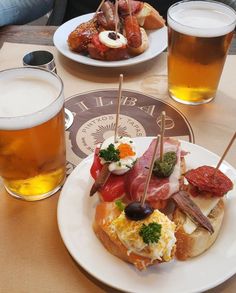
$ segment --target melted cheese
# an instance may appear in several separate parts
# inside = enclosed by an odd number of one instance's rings
[[[201,209],[202,213],[206,216],[208,216],[210,213],[218,203],[220,199],[220,198],[217,197],[213,198],[207,198],[195,197],[191,197],[191,198],[197,206]],[[187,234],[191,234],[197,229],[197,225],[188,217],[186,217],[186,220],[183,226],[184,230]]]

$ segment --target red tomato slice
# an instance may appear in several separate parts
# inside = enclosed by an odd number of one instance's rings
[[[91,41],[94,46],[101,52],[107,52],[105,51],[109,50],[109,48],[100,42],[98,34],[95,34],[92,38],[92,40]]]

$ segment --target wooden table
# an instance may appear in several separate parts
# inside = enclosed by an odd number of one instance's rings
[[[26,25],[22,26],[11,25],[13,26],[9,26],[1,28],[0,29],[0,48],[5,41],[9,42],[24,43],[32,44],[49,45],[53,45],[52,37],[57,27],[53,26],[30,26]],[[233,42],[232,42],[229,54],[236,54],[236,35],[235,33]]]
[[[57,204],[59,193],[43,201],[33,203],[16,200],[8,195],[0,183],[0,263],[1,267],[0,280],[0,292],[23,293],[50,293],[55,292],[59,293],[108,292],[119,292],[101,283],[92,277],[73,261],[63,243],[57,227]],[[193,127],[197,143],[211,149],[220,154],[225,146],[226,140],[235,128],[236,122],[236,99],[231,97],[225,103],[219,99],[213,104],[207,105],[207,111],[212,111],[211,114],[205,113],[205,107],[190,108],[186,106],[179,105],[179,109],[186,115]],[[35,26],[11,26],[0,29],[0,49],[4,41],[27,44],[53,45],[52,37],[57,27]],[[98,75],[108,83],[115,80],[113,72],[108,79],[106,72],[102,70],[91,72],[84,66],[78,66],[75,70],[68,73],[73,74],[79,69],[83,78],[91,83],[98,80]],[[207,293],[236,292],[236,275],[217,287]],[[136,79],[142,78],[142,68],[138,67],[136,75],[127,78],[131,88],[136,89]],[[236,36],[230,50],[230,54],[236,54]],[[229,162],[236,166],[235,156],[231,156]],[[72,65],[62,58],[63,64]],[[91,74],[94,78],[86,78]],[[220,117],[221,109],[224,117]],[[204,127],[204,133],[199,131]],[[144,67],[148,74],[148,68]],[[152,80],[151,75],[148,81]]]

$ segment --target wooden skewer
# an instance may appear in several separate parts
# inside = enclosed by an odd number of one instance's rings
[[[141,199],[141,205],[143,208],[146,198],[147,192],[151,177],[154,164],[156,156],[157,148],[159,143],[160,137],[160,135],[157,135],[156,143],[154,149],[152,158],[151,163],[149,168],[149,172],[145,183],[145,186],[143,195]]]
[[[118,13],[118,0],[116,0],[115,3],[115,28],[116,38],[117,40],[118,26],[118,22],[119,18]]]
[[[235,132],[229,143],[222,156],[217,165],[215,169],[214,174],[215,175],[220,166],[229,150],[233,143],[236,137],[236,132]]]
[[[119,121],[120,109],[121,98],[122,92],[123,78],[123,74],[120,74],[119,81],[119,87],[118,98],[117,107],[116,116],[115,133],[114,138],[114,142],[115,144],[117,140],[118,128]]]
[[[132,30],[133,31],[134,30],[133,27],[133,18],[130,16],[132,16],[132,13],[131,4],[130,0],[128,0],[128,3],[129,15],[131,18]]]
[[[95,18],[97,14],[105,1],[106,0],[102,0],[97,9],[94,16]]]
[[[160,158],[161,162],[163,161],[164,145],[164,140],[165,124],[166,115],[165,111],[162,111],[161,122],[161,134],[160,149]]]
[[[128,3],[129,15],[132,16],[131,1],[129,0],[128,0]]]

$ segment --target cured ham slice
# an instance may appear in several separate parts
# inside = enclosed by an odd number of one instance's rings
[[[147,194],[146,201],[150,203],[153,207],[163,208],[167,199],[175,192],[179,191],[180,184],[179,180],[181,175],[181,155],[180,142],[174,139],[170,138],[164,138],[164,153],[169,152],[175,152],[177,157],[177,162],[172,173],[169,177],[165,178],[160,178],[152,175],[148,189]],[[145,183],[147,176],[155,145],[155,140],[153,140],[148,148],[141,158],[138,159],[135,165],[129,172],[126,176],[126,180],[125,184],[126,190],[126,194],[131,201],[139,201],[142,195],[143,195]],[[159,158],[160,154],[160,147],[158,147],[157,153],[156,157]]]

